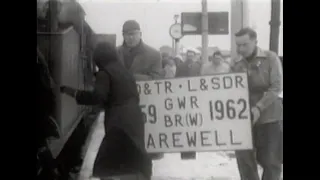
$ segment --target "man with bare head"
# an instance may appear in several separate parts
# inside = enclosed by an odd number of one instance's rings
[[[252,28],[244,28],[235,34],[236,38],[237,51],[240,56],[234,60],[233,72],[248,72],[248,77],[251,109],[253,129],[254,146],[254,150],[248,150],[236,151],[237,160],[239,171],[241,176],[241,180],[260,180],[258,173],[257,162],[262,166],[263,170],[262,180],[280,180],[282,168],[282,132],[283,110],[282,102],[279,96],[283,89],[283,75],[281,63],[279,58],[274,52],[263,50],[257,46],[257,34]]]
[[[177,70],[176,77],[191,77],[200,75],[201,65],[200,61],[197,60],[196,53],[193,48],[189,48],[186,53],[186,60],[179,66]]]
[[[217,50],[219,51],[214,52],[212,56],[210,57],[211,61],[208,63],[203,65],[201,69],[201,75],[210,75],[222,73],[226,73],[230,72],[230,64],[226,61],[222,55],[221,51]]]

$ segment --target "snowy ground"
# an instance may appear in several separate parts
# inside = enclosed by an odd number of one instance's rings
[[[154,180],[161,180],[157,177],[163,177],[163,179],[182,180],[228,180],[239,179],[236,162],[234,158],[230,159],[225,152],[209,152],[207,153],[203,152],[201,153],[197,153],[197,158],[194,160],[180,160],[180,154],[175,153],[173,154],[165,154],[164,158],[153,163]]]
[[[180,160],[180,153],[175,153],[165,154],[163,159],[154,161],[153,164],[153,176],[152,180],[240,180],[236,162],[235,158],[232,157],[233,152],[209,152],[205,153],[204,152],[200,153],[197,153],[197,158],[194,160]],[[84,162],[78,180],[93,180],[93,178],[90,179],[91,174],[95,157],[99,148],[101,142],[104,135],[103,122],[103,115],[100,115],[99,119],[94,128],[95,129],[91,137],[90,143],[88,143],[89,148],[85,156]]]

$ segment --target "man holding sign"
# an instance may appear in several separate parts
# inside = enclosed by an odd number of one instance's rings
[[[252,149],[252,142],[250,112],[247,75],[246,73],[230,73],[210,76],[205,76],[181,78],[151,81],[137,82],[138,90],[140,97],[140,106],[145,118],[145,139],[146,147],[148,152],[182,152],[188,155],[194,152],[234,150]]]
[[[261,50],[257,45],[257,33],[252,29],[248,28],[244,28],[234,35],[236,36],[237,51],[240,56],[234,61],[235,63],[232,69],[235,72],[248,72],[248,77],[251,109],[253,124],[253,135],[255,148],[255,152],[251,150],[236,151],[238,166],[241,178],[241,180],[259,180],[256,159],[263,168],[262,180],[279,180],[281,175],[282,167],[282,155],[281,148],[283,112],[283,107],[279,95],[283,89],[283,74],[280,60],[278,56],[273,52]]]

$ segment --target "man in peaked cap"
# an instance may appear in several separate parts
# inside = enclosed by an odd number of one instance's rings
[[[118,48],[118,52],[119,58],[122,63],[133,75],[136,81],[151,80],[164,78],[165,73],[162,67],[162,63],[161,56],[160,52],[144,43],[142,40],[142,33],[140,29],[140,26],[138,22],[134,20],[129,20],[124,23],[123,28],[123,35],[124,41],[122,45]],[[152,159],[161,159],[163,156],[163,154],[155,153],[151,153],[150,155]]]
[[[142,33],[140,30],[140,26],[137,21],[133,20],[129,20],[124,23],[123,28],[123,35],[124,41],[122,45],[118,49],[119,56],[122,63],[129,71],[133,73],[134,76],[137,81],[144,80],[160,79],[164,77],[164,73],[162,68],[161,57],[160,52],[144,43],[142,40]]]

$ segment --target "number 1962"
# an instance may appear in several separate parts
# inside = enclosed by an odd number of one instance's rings
[[[248,108],[246,100],[241,98],[241,99],[236,100],[230,99],[226,100],[225,102],[221,100],[211,101],[209,101],[210,113],[211,120],[221,120],[226,119],[226,118],[231,120],[236,119],[248,119],[248,116],[246,115],[245,114]]]

